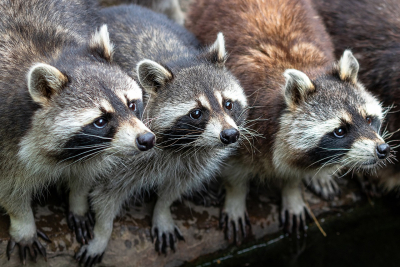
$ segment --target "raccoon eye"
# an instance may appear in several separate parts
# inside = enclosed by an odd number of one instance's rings
[[[93,123],[95,127],[100,128],[104,128],[106,126],[107,122],[108,121],[104,118],[100,118],[98,119]]]
[[[339,138],[341,138],[345,136],[346,132],[345,128],[341,127],[342,128],[338,128],[334,130],[334,135]]]
[[[137,109],[136,103],[132,101],[132,103],[131,101],[128,105],[128,108],[133,111],[136,111]]]
[[[233,103],[230,101],[226,101],[225,104],[225,108],[228,110],[232,110],[233,108]]]
[[[366,117],[366,120],[369,125],[373,124],[372,123],[372,121],[371,117]]]
[[[194,110],[190,113],[190,117],[193,119],[198,120],[202,115],[202,111],[198,109],[197,109],[195,110]]]

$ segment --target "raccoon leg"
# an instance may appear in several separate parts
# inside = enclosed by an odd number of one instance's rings
[[[283,226],[284,232],[291,234],[294,230],[297,234],[301,228],[305,232],[306,230],[306,214],[309,212],[307,207],[302,196],[301,183],[294,181],[288,181],[283,185],[282,192],[281,213],[280,215],[281,219],[281,223]]]
[[[175,252],[175,244],[177,240],[185,240],[180,230],[175,224],[171,214],[170,207],[174,201],[178,199],[180,194],[168,192],[162,192],[157,200],[153,213],[152,223],[152,227],[151,232],[153,240],[155,240],[155,249],[159,254],[164,253],[166,254],[167,247],[170,247]]]
[[[303,179],[303,183],[305,184],[308,189],[318,196],[325,200],[333,200],[335,196],[340,196],[341,192],[340,188],[336,181],[335,182],[335,177],[327,173],[318,173],[317,175],[313,176],[311,175]]]
[[[225,200],[223,208],[221,211],[220,220],[220,227],[225,230],[225,235],[229,242],[232,242],[233,236],[235,241],[236,245],[240,244],[242,239],[246,238],[248,232],[247,229],[247,225],[250,229],[251,224],[246,210],[246,199],[248,188],[248,184],[246,179],[236,179],[235,181],[231,181],[224,177],[224,181],[226,192]],[[241,239],[239,233],[240,231],[241,228]]]
[[[93,231],[94,221],[89,209],[88,197],[91,187],[89,183],[78,182],[78,179],[70,179],[69,182],[70,191],[69,196],[69,209],[67,217],[67,222],[70,229],[75,232],[76,238],[79,243],[83,244],[87,244],[89,240],[93,238]]]
[[[90,197],[95,215],[94,238],[88,242],[88,244],[82,246],[75,256],[75,259],[81,264],[87,266],[91,266],[102,261],[103,256],[112,233],[113,225],[113,221],[119,212],[122,205],[128,196],[130,187],[128,185],[123,189],[119,188],[114,191],[107,188],[107,190],[101,186],[97,186],[90,195]]]
[[[16,244],[19,248],[20,261],[24,264],[26,263],[26,251],[28,251],[32,259],[36,261],[37,256],[40,252],[47,262],[47,257],[46,250],[38,239],[38,236],[42,238],[46,241],[51,242],[49,238],[42,232],[36,229],[36,227],[32,210],[30,206],[30,197],[19,197],[12,200],[13,209],[11,206],[4,203],[0,203],[7,211],[10,216],[10,239],[7,246],[7,256],[9,261]],[[18,206],[18,210],[14,209]]]

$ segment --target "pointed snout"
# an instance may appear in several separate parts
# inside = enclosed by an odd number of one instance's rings
[[[378,145],[376,149],[377,157],[380,159],[384,159],[388,157],[390,153],[390,146],[387,144],[386,143]]]
[[[236,142],[239,138],[240,134],[238,130],[234,128],[230,128],[230,129],[223,130],[220,134],[220,139],[222,143],[227,144],[231,144]]]
[[[154,147],[155,143],[155,135],[152,133],[149,132],[144,134],[139,135],[136,139],[136,144],[139,150],[142,151],[146,151]]]

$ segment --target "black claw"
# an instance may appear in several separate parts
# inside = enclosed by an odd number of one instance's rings
[[[220,229],[224,229],[227,221],[227,214],[222,212],[221,212],[220,216],[220,220],[219,223]]]
[[[69,213],[67,216],[67,223],[69,228],[73,231],[75,231],[75,228],[73,220],[74,219],[74,215],[70,212]]]
[[[81,263],[85,262],[86,256],[87,251],[86,250],[78,257],[77,258],[77,262],[78,260],[79,264],[83,264]]]
[[[236,245],[240,245],[241,243],[241,241],[239,235],[239,228],[236,222],[234,221],[232,221],[233,227],[234,228],[235,242]]]
[[[171,234],[170,239],[170,244],[169,244],[172,251],[175,252],[176,250],[175,251],[175,246],[176,238],[174,234]]]
[[[89,267],[93,266],[94,258],[92,257],[88,257],[88,258],[85,264],[85,267]]]
[[[28,248],[29,249],[29,253],[32,260],[36,261],[36,256],[35,258],[36,252],[34,248],[32,243]]]
[[[16,243],[12,240],[10,239],[7,246],[7,255],[9,261],[11,256],[11,255],[15,247]]]
[[[181,240],[185,241],[185,240],[179,229],[175,226],[174,231],[175,232],[160,233],[156,227],[153,228],[154,237],[155,241],[154,243],[156,252],[160,255],[162,253],[166,255],[167,255],[167,251],[168,247],[173,251],[175,252],[176,250],[175,242],[176,244],[177,240]]]
[[[76,231],[76,238],[79,243],[84,244],[85,244],[84,238],[83,238],[82,234],[82,230],[81,228],[77,228]]]
[[[41,230],[37,230],[37,235],[47,242],[50,243],[52,242],[48,236],[43,232]]]
[[[88,232],[90,240],[91,239],[93,239],[94,235],[92,228],[93,225],[90,225],[91,222],[90,221],[86,221],[85,224],[86,228]]]
[[[94,235],[93,230],[94,224],[94,220],[92,214],[89,212],[83,216],[81,216],[75,215],[71,212],[70,211],[67,217],[68,224],[71,230],[75,232],[76,240],[83,245],[88,244],[89,240],[93,239]]]
[[[97,255],[93,258],[92,265],[94,265],[98,263],[99,255]]]
[[[86,237],[87,237],[87,232],[86,225],[84,221],[81,221],[80,223],[80,227],[82,230],[83,241],[86,245],[88,242],[88,241]]]
[[[285,210],[284,215],[282,219],[282,224],[284,233],[289,233],[289,227],[290,229],[289,224],[290,224],[288,218],[289,220],[289,214],[287,210]]]
[[[104,255],[104,251],[99,258],[98,262],[100,263],[101,262]]]
[[[232,238],[232,225],[229,223],[227,223],[226,226],[226,236],[229,242],[231,242]]]
[[[250,228],[251,227],[251,223],[247,212],[245,214],[245,218],[246,226],[247,224]]]
[[[87,217],[88,215],[89,222],[91,226],[94,226],[95,225],[95,221],[92,214],[89,212],[88,211]]]
[[[246,226],[243,220],[241,219],[243,218],[239,218],[239,222],[241,229],[242,233],[242,237],[244,240],[247,236]]]
[[[45,248],[42,245],[39,241],[35,240],[34,243],[37,247],[39,251],[40,254],[44,257],[45,257],[45,258],[47,262],[47,257]]]
[[[156,246],[158,242],[158,244],[157,249],[156,249],[159,255],[161,254],[162,250],[162,235],[161,238],[158,234],[157,236],[157,239],[156,244]]]
[[[174,230],[175,234],[180,241],[185,241],[185,239],[181,232],[180,231],[176,226]]]
[[[152,227],[151,234],[152,243],[155,243],[157,240],[158,235],[158,231],[157,227],[154,227],[153,229]]]
[[[23,245],[18,245],[19,247],[19,258],[22,262],[23,265],[25,265],[26,261],[26,254],[25,249]]]
[[[162,234],[162,238],[161,242],[162,246],[162,250],[161,252],[166,255],[167,255],[166,247],[167,243],[167,239],[166,241],[168,234],[169,233],[165,234],[166,233]]]

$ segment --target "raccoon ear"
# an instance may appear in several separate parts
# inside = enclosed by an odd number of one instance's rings
[[[307,95],[315,90],[315,88],[308,76],[304,73],[300,71],[293,69],[287,69],[284,73],[285,79],[286,77],[286,82],[284,90],[284,94],[286,102],[289,107],[293,107],[297,104],[304,100]]]
[[[211,45],[206,53],[202,55],[204,57],[213,63],[218,65],[219,66],[223,67],[225,64],[227,57],[226,55],[225,44],[224,36],[222,32],[218,32],[217,38],[213,45]]]
[[[114,46],[111,42],[109,36],[108,28],[106,24],[104,24],[93,34],[90,40],[89,45],[90,49],[97,54],[102,58],[110,62],[112,61],[113,51]]]
[[[355,58],[350,50],[345,50],[338,64],[339,66],[339,75],[341,80],[350,82],[354,84],[358,83],[357,82],[357,77],[359,69],[359,64],[356,58]]]
[[[172,71],[167,68],[161,65],[156,62],[151,60],[146,59],[141,61],[137,64],[137,75],[140,83],[143,87],[145,91],[151,94],[156,94],[158,89],[162,88],[165,84],[171,81],[174,77]]]
[[[47,103],[49,99],[60,91],[65,86],[68,81],[68,78],[56,68],[47,64],[41,63],[35,65],[29,70],[28,75],[28,86],[29,92],[33,100],[39,104],[43,104]]]

